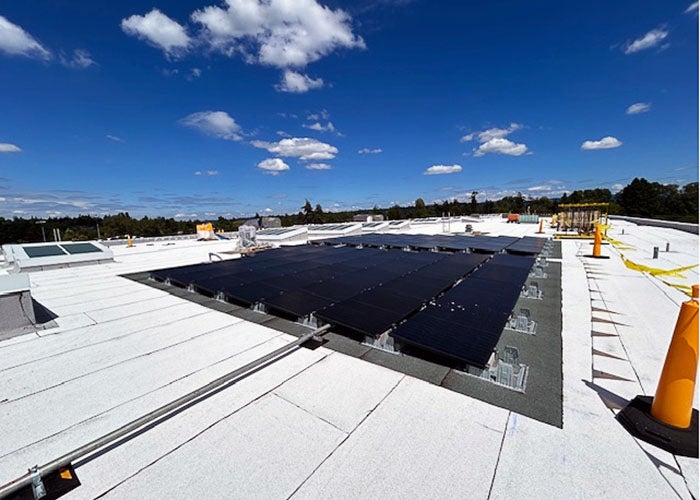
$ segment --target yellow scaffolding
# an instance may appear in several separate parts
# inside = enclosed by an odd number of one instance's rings
[[[559,205],[560,212],[557,215],[556,221],[558,234],[555,234],[555,238],[563,239],[566,238],[593,238],[596,223],[602,223],[607,227],[608,219],[608,203],[577,203],[575,204],[563,204]]]

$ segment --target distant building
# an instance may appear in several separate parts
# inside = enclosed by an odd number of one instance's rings
[[[380,214],[358,214],[353,217],[353,222],[380,222],[384,221],[384,216]]]
[[[282,226],[281,219],[277,217],[260,217],[247,220],[244,225],[252,226],[259,229],[276,228],[281,228]]]

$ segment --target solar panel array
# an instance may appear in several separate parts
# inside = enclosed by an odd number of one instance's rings
[[[297,231],[301,228],[298,227],[289,227],[285,228],[275,228],[265,229],[257,232],[258,235],[265,236],[272,236],[281,235],[292,232]]]
[[[516,244],[515,251],[523,253],[539,253],[544,243],[544,239],[536,238],[523,238],[504,236],[491,237],[487,236],[468,236],[456,235],[452,236],[438,235],[379,234],[360,235],[332,238],[314,242],[315,244],[345,245],[383,248],[397,248],[430,249],[456,251],[463,251],[467,250],[479,252],[496,253],[503,251],[510,251]]]
[[[315,231],[343,231],[355,226],[357,224],[333,224],[329,225],[313,225],[309,226],[309,229]]]
[[[390,335],[403,342],[459,362],[482,367],[486,366],[520,293],[522,287],[534,262],[534,257],[501,254],[496,255],[465,279],[407,321],[398,326]]]
[[[501,334],[535,259],[531,256],[477,253],[406,252],[402,250],[347,246],[310,245],[301,247],[284,247],[239,259],[160,270],[151,272],[153,278],[184,287],[191,287],[203,294],[223,297],[229,301],[245,305],[264,304],[269,312],[285,317],[302,318],[312,314],[341,332],[364,336],[377,336],[396,327],[389,335],[406,344],[463,363],[485,366]],[[515,243],[510,239],[488,238],[506,246]],[[537,244],[523,241],[523,249]],[[472,238],[445,237],[451,241]]]

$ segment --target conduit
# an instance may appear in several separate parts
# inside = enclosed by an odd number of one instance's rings
[[[324,325],[269,353],[163,406],[141,417],[130,422],[119,428],[33,470],[31,474],[26,474],[0,487],[0,499],[4,498],[21,489],[30,486],[37,475],[42,477],[94,452],[124,437],[164,416],[209,393],[229,382],[245,374],[307,342],[326,333],[331,325]]]

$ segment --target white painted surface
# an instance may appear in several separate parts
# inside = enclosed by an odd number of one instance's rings
[[[301,348],[77,468],[83,485],[67,498],[93,498],[106,492],[113,498],[261,498],[464,498],[611,498],[698,498],[697,460],[676,457],[636,441],[618,424],[598,394],[607,391],[622,399],[653,393],[683,294],[654,277],[625,268],[615,248],[604,246],[610,260],[589,262],[581,256],[590,251],[589,242],[563,241],[563,327],[564,429],[558,429],[473,399],[322,348],[312,351]],[[114,248],[115,263],[31,273],[32,291],[46,307],[60,313],[54,328],[0,343],[0,484],[22,474],[31,465],[45,462],[154,409],[292,340],[289,336],[208,309],[118,276],[127,273],[209,261],[208,252],[229,250],[232,242],[183,242]],[[615,221],[610,235],[636,248],[622,252],[634,262],[668,268],[697,264],[697,236]],[[469,223],[481,233],[520,236],[537,232],[538,225],[507,224],[498,218]],[[673,251],[652,262],[648,246],[655,243],[663,248],[669,239]],[[413,226],[411,232],[428,234],[443,231],[440,224]],[[593,378],[593,370],[609,372],[630,381]],[[697,283],[697,268],[673,283]],[[618,360],[592,353],[592,348],[617,356]],[[452,232],[463,232],[464,224],[452,223]],[[591,330],[616,336],[591,337]]]

